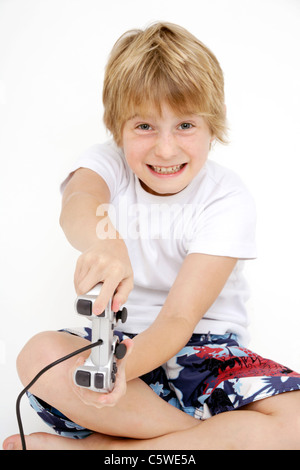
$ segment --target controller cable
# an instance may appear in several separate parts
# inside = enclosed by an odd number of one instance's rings
[[[17,419],[22,446],[22,450],[26,450],[26,445],[21,417],[20,410],[20,402],[22,397],[37,380],[47,371],[51,368],[66,360],[71,358],[74,356],[97,346],[100,346],[103,342],[100,338],[99,340],[86,346],[74,351],[66,356],[62,357],[43,368],[33,379],[21,392],[17,398],[16,405],[16,411]]]

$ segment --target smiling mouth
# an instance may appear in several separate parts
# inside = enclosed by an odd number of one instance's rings
[[[156,173],[161,174],[165,174],[165,175],[178,173],[181,169],[182,170],[186,163],[185,163],[178,165],[174,166],[164,167],[159,166],[147,165],[150,169]]]

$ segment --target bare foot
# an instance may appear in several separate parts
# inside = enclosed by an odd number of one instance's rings
[[[111,445],[119,439],[97,433],[95,433],[83,439],[72,439],[42,432],[31,434],[25,437],[26,445],[27,450],[90,450],[109,449]],[[19,434],[16,434],[7,438],[3,443],[3,450],[22,450],[21,438]]]

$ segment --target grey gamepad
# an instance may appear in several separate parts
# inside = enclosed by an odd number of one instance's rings
[[[127,318],[127,312],[126,307],[116,313],[111,310],[111,300],[104,311],[98,316],[92,313],[93,305],[101,290],[102,283],[99,283],[91,290],[87,294],[78,296],[75,302],[75,309],[78,314],[87,318],[92,321],[92,343],[101,340],[101,345],[93,348],[90,355],[83,365],[76,369],[74,375],[74,381],[76,385],[95,391],[105,393],[111,392],[114,386],[117,369],[116,360],[124,357],[126,353],[126,346],[119,342],[118,338],[114,333],[115,326],[118,320],[125,322]]]

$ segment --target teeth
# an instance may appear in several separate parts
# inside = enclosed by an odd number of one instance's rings
[[[184,165],[185,164],[183,164],[179,165],[170,167],[163,167],[148,165],[156,172],[162,174],[170,174],[178,172]]]

